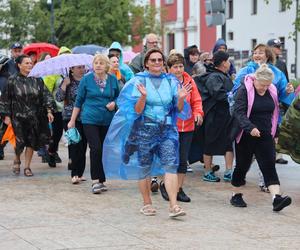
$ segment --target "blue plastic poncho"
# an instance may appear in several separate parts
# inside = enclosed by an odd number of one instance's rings
[[[278,91],[278,95],[279,101],[285,104],[290,105],[293,101],[295,97],[294,93],[288,94],[286,92],[286,87],[288,83],[286,78],[283,72],[278,69],[278,68],[271,64],[268,64],[269,68],[271,69],[274,74],[274,78],[273,83],[277,89]],[[243,68],[238,72],[234,81],[234,86],[232,92],[235,93],[241,84],[244,79],[246,75],[255,73],[256,71],[259,67],[259,65],[253,61],[252,61],[247,64],[247,66]]]
[[[190,118],[192,114],[189,104],[185,102],[183,110],[179,113],[177,107],[177,90],[179,82],[173,75],[163,73],[159,76],[152,75],[146,72],[139,73],[125,85],[120,94],[117,103],[119,109],[115,115],[112,121],[105,139],[103,147],[103,164],[105,173],[107,178],[116,179],[143,179],[150,176],[154,176],[163,175],[166,171],[176,173],[178,165],[178,150],[179,146],[176,122],[178,117],[184,120]],[[140,92],[137,89],[136,84],[142,84],[146,87],[147,95],[146,104],[143,112],[139,114],[135,112],[135,105],[140,96]],[[172,165],[167,162],[173,157]],[[155,82],[159,84],[155,88]],[[172,145],[169,151],[170,141]]]

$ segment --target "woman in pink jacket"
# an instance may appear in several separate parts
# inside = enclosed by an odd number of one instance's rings
[[[196,85],[192,77],[188,73],[184,72],[184,57],[179,53],[175,53],[170,55],[167,61],[167,65],[170,73],[174,74],[184,87],[191,90],[185,100],[190,104],[192,112],[192,117],[189,119],[184,121],[179,118],[178,117],[177,124],[179,135],[179,141],[180,145],[179,150],[179,166],[177,170],[178,178],[178,187],[177,200],[183,202],[190,202],[191,200],[185,193],[182,188],[187,170],[187,163],[190,147],[192,142],[195,125],[199,126],[203,123],[203,118],[202,101]],[[164,192],[164,188],[161,182],[161,192],[164,198],[167,199],[166,193]]]
[[[237,95],[234,108],[234,116],[237,120],[239,126],[242,130],[238,135],[236,139],[236,166],[233,173],[231,183],[234,187],[234,193],[230,201],[233,206],[238,207],[246,207],[247,205],[242,197],[241,188],[246,183],[245,179],[252,162],[253,155],[255,155],[259,167],[262,173],[266,185],[272,194],[273,204],[273,211],[279,211],[291,204],[291,198],[288,196],[281,196],[279,179],[275,167],[275,150],[274,139],[276,132],[279,115],[279,107],[276,87],[272,83],[274,76],[272,70],[268,68],[268,64],[262,64],[256,72],[252,75],[247,75],[245,79],[245,85],[240,88]]]

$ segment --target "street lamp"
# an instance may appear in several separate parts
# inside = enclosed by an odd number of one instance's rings
[[[51,34],[51,43],[54,44],[55,42],[55,38],[54,23],[54,3],[53,1],[55,0],[47,0],[47,5],[50,6],[50,18]]]

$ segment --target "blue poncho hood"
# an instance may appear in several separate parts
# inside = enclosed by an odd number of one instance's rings
[[[112,43],[108,51],[112,50],[112,49],[120,51],[119,66],[119,68],[126,81],[130,80],[133,76],[134,78],[134,74],[133,72],[129,66],[123,62],[123,50],[120,43],[115,41],[115,42]]]

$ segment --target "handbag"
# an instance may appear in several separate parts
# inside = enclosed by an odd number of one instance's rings
[[[65,133],[65,138],[67,139],[68,143],[68,145],[75,144],[79,143],[81,139],[80,133],[78,131],[75,127],[73,128],[68,129]]]

